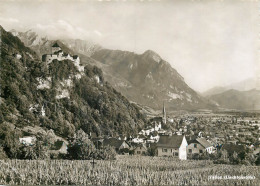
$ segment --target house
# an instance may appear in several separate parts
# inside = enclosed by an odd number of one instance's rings
[[[197,138],[195,139],[194,139],[190,141],[188,141],[187,151],[188,155],[201,154],[205,153],[206,152],[210,154],[214,152],[214,148],[212,144],[208,142],[205,138]]]
[[[170,136],[161,136],[157,144],[157,150],[158,156],[172,156],[177,157],[182,160],[186,160],[187,159],[187,155],[186,148],[188,144],[184,135],[174,135]]]
[[[145,143],[147,139],[147,137],[146,136],[141,134],[142,135],[139,135],[131,140],[133,141],[131,142],[138,143]]]
[[[147,152],[147,147],[143,144],[137,144],[137,145],[134,149],[134,155],[145,155]]]
[[[110,146],[114,148],[118,153],[120,150],[127,149],[129,150],[130,148],[130,143],[129,145],[126,141],[122,140],[119,140],[115,138],[107,138],[109,139],[104,139],[103,142],[103,146]]]
[[[237,144],[238,142],[238,140],[234,140],[236,139],[232,140],[229,140],[225,143],[230,144]]]
[[[150,120],[150,121],[154,129],[154,131],[158,131],[161,130],[162,126],[162,117],[155,117],[151,119]]]
[[[160,136],[158,135],[154,136],[152,135],[151,134],[147,140],[147,143],[155,143],[159,141]]]
[[[251,136],[252,134],[252,133],[248,131],[246,132],[238,132],[237,131],[236,136],[243,137]]]
[[[135,143],[143,143],[144,141],[142,138],[136,137],[132,139],[132,142]]]
[[[19,142],[26,146],[30,146],[34,145],[36,141],[36,137],[34,136],[26,136],[22,138],[19,138]]]

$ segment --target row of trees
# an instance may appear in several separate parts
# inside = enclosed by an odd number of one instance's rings
[[[231,164],[235,165],[239,164],[250,165],[260,165],[260,155],[255,154],[244,151],[237,153],[235,150],[233,153],[229,153],[225,150],[220,150],[215,153],[211,154],[205,153],[201,154],[197,154],[189,155],[188,157],[189,159],[200,160],[213,160],[215,164]]]
[[[75,135],[74,139],[71,142],[68,147],[68,156],[66,156],[70,159],[78,159],[85,160],[93,158],[96,159],[104,159],[102,160],[111,159],[109,160],[117,158],[116,157],[116,153],[115,149],[109,146],[106,146],[102,148],[98,149],[96,147],[93,143],[88,137],[88,136],[83,130],[79,130]]]
[[[67,147],[67,154],[59,154],[57,157],[57,154],[52,154],[50,150],[55,141],[53,139],[50,134],[44,135],[37,135],[37,139],[34,145],[26,145],[20,144],[17,136],[12,136],[15,138],[9,140],[10,143],[4,144],[0,148],[0,159],[10,158],[25,159],[47,159],[54,158],[75,159],[80,160],[97,159],[101,159],[105,160],[109,159],[111,160],[115,159],[116,155],[115,151],[111,146],[107,146],[98,150],[93,143],[88,137],[88,136],[83,130],[79,130],[72,139],[69,143]]]

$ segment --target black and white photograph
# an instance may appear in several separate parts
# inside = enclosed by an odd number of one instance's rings
[[[118,185],[122,186],[165,185],[199,185],[258,186],[260,182],[260,19],[260,1],[256,0],[0,0],[0,167],[0,185]]]

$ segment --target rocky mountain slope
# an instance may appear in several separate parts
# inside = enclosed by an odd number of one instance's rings
[[[55,41],[56,43],[56,40],[52,40],[45,36],[44,37],[39,35],[34,31],[33,30],[29,30],[25,32],[19,32],[14,29],[10,30],[10,31],[13,35],[18,37],[25,45],[25,46],[29,47],[35,51],[39,56],[42,56],[43,54],[50,53],[50,48]],[[78,39],[59,39],[61,45],[61,43],[64,45],[63,48],[66,48],[78,54],[83,54],[86,56],[90,56],[96,51],[101,49],[102,47],[92,42]]]
[[[44,63],[32,49],[25,47],[23,42],[19,38],[14,36],[0,27],[1,33],[1,74],[0,72],[1,97],[0,122],[7,126],[14,125],[14,128],[28,126],[40,126],[47,129],[53,129],[57,135],[67,138],[73,136],[75,131],[81,128],[88,133],[105,134],[110,135],[136,133],[144,124],[145,120],[135,105],[130,102],[105,81],[101,69],[91,65],[86,65],[83,70],[72,61],[68,60],[59,61],[54,60],[49,64]],[[61,47],[64,51],[69,49]]]
[[[103,49],[98,45],[86,41],[78,40],[61,40],[59,44],[66,48],[66,52],[79,55],[83,64],[90,64],[95,65],[102,69],[105,79],[117,90],[125,96],[131,101],[146,106],[150,107],[156,110],[161,110],[164,101],[167,109],[176,110],[187,109],[191,110],[199,108],[215,108],[214,103],[200,96],[186,84],[183,78],[176,70],[172,68],[170,64],[164,60],[157,54],[149,49],[141,55],[125,51]],[[40,56],[46,53],[50,53],[50,47],[55,41],[40,39],[39,35],[37,40],[32,37],[27,32],[17,34],[16,30],[11,32],[16,35]],[[37,44],[33,40],[42,41]],[[30,44],[31,43],[35,43],[34,45]]]
[[[222,93],[228,90],[230,90],[226,87],[216,86],[218,87],[214,87],[202,93],[201,92],[202,96],[208,97],[213,95]]]
[[[69,48],[74,51],[76,51],[76,52],[84,55],[89,56],[93,55],[94,53],[102,48],[101,46],[89,41],[82,40],[78,39],[64,39],[60,41],[65,44]]]
[[[248,91],[240,91],[232,89],[222,93],[209,96],[209,98],[217,102],[221,107],[230,109],[247,110],[260,110],[260,90],[253,89]]]
[[[184,109],[209,108],[214,108],[213,104],[209,101],[200,96],[185,83],[184,79],[176,70],[172,68],[170,64],[164,60],[156,53],[154,51],[148,50],[142,54],[136,54],[132,52],[103,49],[95,52],[91,57],[102,64],[101,66],[105,76],[112,85],[124,95],[132,101],[145,105],[155,109],[161,109],[164,101],[167,108],[175,110]]]

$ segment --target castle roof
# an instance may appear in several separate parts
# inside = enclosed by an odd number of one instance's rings
[[[57,44],[59,43],[56,43],[51,46],[53,47],[61,47]]]
[[[58,54],[64,51],[60,50],[55,52],[54,53],[54,54]]]

